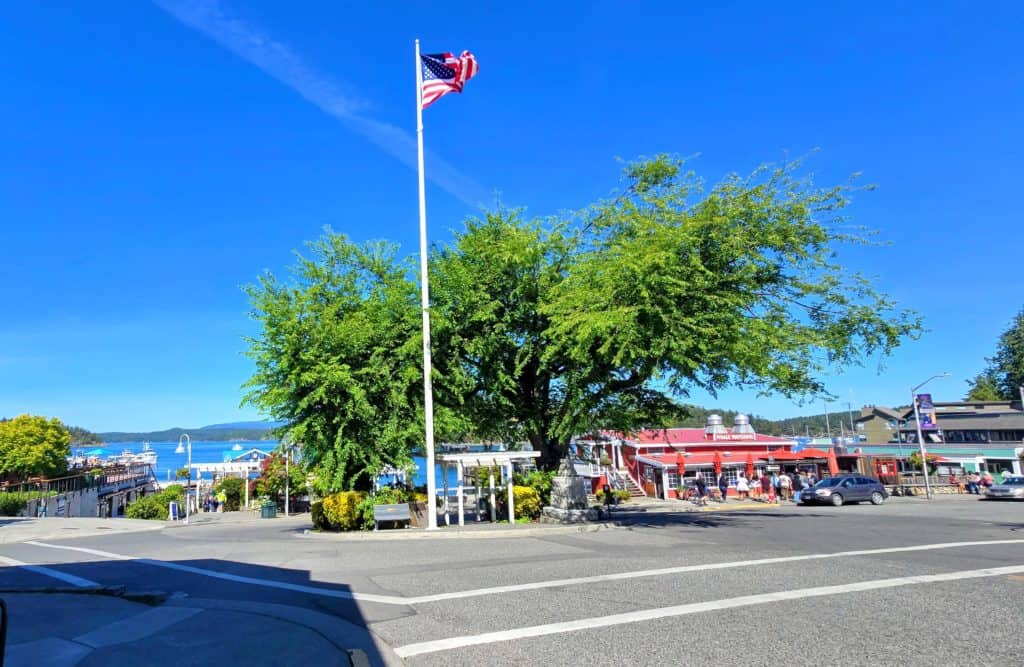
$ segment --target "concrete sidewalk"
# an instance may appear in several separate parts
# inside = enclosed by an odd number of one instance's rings
[[[4,594],[10,615],[5,666],[14,667],[97,667],[115,664],[137,664],[159,666],[242,664],[249,666],[296,664],[325,665],[401,665],[389,648],[365,630],[338,618],[303,608],[247,601],[198,599],[181,596],[154,607],[111,596],[83,594],[14,594]]]
[[[61,518],[57,517],[37,518],[6,518],[0,518],[0,544],[39,540],[62,539],[81,537],[91,537],[121,533],[161,530],[167,526],[167,522],[119,518],[106,519],[92,518]]]

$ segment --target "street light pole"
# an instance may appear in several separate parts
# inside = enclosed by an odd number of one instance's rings
[[[923,473],[927,499],[931,500],[931,493],[927,467],[926,454],[916,392],[933,379],[948,377],[950,375],[947,371],[941,374],[933,376],[911,389],[912,405],[915,418],[915,423],[920,454],[922,462],[921,464]]]
[[[175,452],[177,454],[187,453],[187,483],[185,499],[186,508],[185,519],[186,526],[189,522],[190,508],[191,476],[191,441],[190,436],[186,433],[182,433],[179,438],[179,442]],[[183,443],[187,442],[187,450]]]

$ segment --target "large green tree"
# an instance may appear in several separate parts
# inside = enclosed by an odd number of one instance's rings
[[[549,468],[562,455],[572,435],[596,428],[630,429],[662,425],[681,418],[679,400],[696,386],[712,393],[731,384],[796,397],[824,393],[821,377],[878,353],[889,353],[904,339],[921,331],[917,316],[899,309],[867,279],[837,263],[837,253],[843,245],[868,243],[864,238],[850,234],[841,213],[848,203],[849,187],[818,188],[796,174],[797,164],[763,168],[747,178],[732,176],[708,191],[679,161],[663,156],[627,166],[623,191],[575,216],[552,221],[526,220],[515,212],[500,211],[473,222],[433,259],[433,312],[439,324],[439,353],[475,382],[461,402],[479,430],[496,433],[513,428],[528,439]]]
[[[1019,397],[1020,387],[1024,386],[1024,308],[1011,321],[1009,326],[999,337],[995,356],[986,360],[988,367],[969,382],[969,389],[966,400],[1013,400]]]
[[[300,256],[289,280],[279,280],[269,273],[247,289],[261,334],[249,340],[248,355],[255,361],[256,371],[246,386],[245,402],[286,423],[282,430],[302,446],[303,456],[316,473],[318,491],[369,487],[371,473],[385,465],[408,464],[413,446],[422,443],[422,377],[420,321],[416,287],[408,267],[396,261],[394,246],[386,243],[353,244],[345,236],[327,232],[323,238],[309,245],[310,257]],[[444,428],[447,411],[439,410],[440,427]]]
[[[59,419],[24,414],[9,420],[0,421],[0,475],[12,475],[19,478],[34,476],[52,477],[67,470],[67,458],[70,453],[71,435]]]
[[[846,269],[836,258],[843,246],[868,242],[850,231],[842,216],[851,188],[844,186],[822,189],[799,177],[795,163],[759,170],[749,177],[731,177],[708,190],[675,159],[663,156],[628,165],[622,190],[578,213],[547,220],[530,219],[518,211],[498,210],[473,221],[431,256],[431,310],[438,433],[515,442],[526,439],[542,454],[541,465],[554,466],[573,435],[600,428],[628,430],[670,424],[686,417],[682,401],[695,386],[713,393],[731,384],[796,397],[824,393],[823,375],[891,350],[921,330],[917,316],[899,309],[867,279]],[[251,341],[250,353],[258,365],[246,399],[287,424],[311,461],[331,474],[334,486],[349,486],[376,463],[399,463],[410,447],[422,442],[421,339],[414,271],[397,263],[391,245],[356,246],[330,233],[314,246],[314,258],[300,260],[293,281],[285,285],[268,275],[249,291],[264,333]]]

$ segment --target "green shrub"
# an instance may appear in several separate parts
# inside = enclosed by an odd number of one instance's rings
[[[26,510],[26,506],[30,500],[40,497],[40,494],[36,492],[0,492],[0,516],[4,516],[13,517]]]
[[[158,493],[145,496],[128,505],[125,513],[126,517],[131,518],[153,520],[166,520],[169,515],[169,504],[173,502],[177,503],[180,513],[184,514],[184,488],[180,485],[170,485]]]
[[[219,494],[222,490],[226,496],[225,507],[225,511],[238,511],[243,498],[245,481],[241,478],[231,477],[221,479],[217,485],[215,491]]]
[[[168,503],[161,498],[162,494],[143,497],[128,505],[125,514],[127,518],[151,520],[166,520],[168,517]]]
[[[625,489],[619,489],[615,491],[615,496],[619,503],[630,501],[631,497],[629,491]]]
[[[317,530],[329,530],[332,528],[327,524],[322,501],[318,501],[311,504],[311,517],[314,529]]]
[[[184,498],[184,486],[177,484],[167,486],[156,495],[168,502]]]
[[[325,524],[331,529],[348,531],[362,529],[365,525],[365,506],[361,506],[367,498],[367,493],[356,491],[344,491],[329,495],[322,502],[322,506]]]
[[[534,519],[540,516],[542,506],[539,493],[533,487],[516,485],[512,488],[515,506],[515,512],[517,520],[522,517]],[[501,493],[496,496],[498,516],[507,520],[508,513],[507,500],[507,493]]]
[[[409,502],[411,495],[405,488],[400,488],[384,487],[377,491],[373,497],[373,504],[396,504]]]
[[[552,481],[556,471],[535,471],[524,475],[517,473],[514,477],[514,484],[532,488],[537,492],[542,506],[550,504],[550,500]]]

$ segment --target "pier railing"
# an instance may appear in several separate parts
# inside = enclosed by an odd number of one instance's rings
[[[144,483],[155,478],[151,464],[131,463],[133,464],[116,464],[55,478],[34,478],[20,482],[0,484],[0,492],[18,492],[36,494],[40,497],[70,493],[96,487],[101,494]]]

